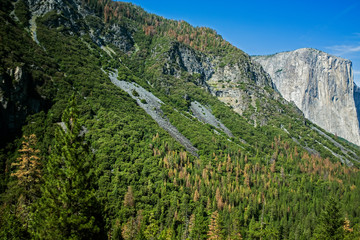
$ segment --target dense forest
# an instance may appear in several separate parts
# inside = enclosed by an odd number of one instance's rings
[[[0,195],[0,239],[360,239],[360,159],[360,148],[323,130],[306,119],[294,105],[285,101],[273,87],[262,70],[256,70],[248,55],[227,42],[213,30],[205,27],[194,27],[183,21],[170,20],[148,13],[134,4],[104,0],[62,0],[60,5],[43,5],[42,1],[3,0],[0,6],[0,86],[1,102]],[[240,82],[219,81],[220,89],[230,86],[258,98],[243,97],[244,109],[242,114],[235,112],[232,106],[220,100],[207,83],[207,71],[200,70],[212,66],[214,72],[228,66],[239,66]],[[157,112],[163,121],[177,129],[192,145],[191,149],[160,124],[148,111]],[[204,108],[203,115],[209,112],[227,128],[203,120],[195,114],[194,101]],[[192,67],[197,61],[204,63],[199,69],[191,67],[178,57],[181,50],[194,57]],[[109,77],[116,73],[118,80],[140,89],[129,93],[114,84]],[[151,92],[161,103],[159,108],[146,108],[150,103],[143,93]]]

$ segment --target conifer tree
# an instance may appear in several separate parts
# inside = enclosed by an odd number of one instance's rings
[[[247,233],[247,237],[250,239],[261,239],[263,236],[263,230],[261,226],[261,223],[255,220],[254,215],[250,221]]]
[[[358,239],[359,237],[360,236],[356,236],[356,231],[354,234],[354,229],[352,228],[350,224],[350,220],[346,217],[343,224],[344,234],[344,239]]]
[[[84,141],[84,137],[81,133],[81,127],[78,117],[78,111],[75,104],[75,97],[72,96],[67,107],[64,112],[62,118],[63,125],[57,127],[55,135],[55,142],[52,146],[50,155],[47,164],[47,172],[44,178],[45,183],[42,189],[42,197],[38,203],[37,210],[34,215],[35,223],[33,227],[36,238],[49,239],[93,239],[97,237],[100,230],[98,222],[95,217],[98,207],[95,196],[95,191],[91,176],[90,167],[92,156],[88,146]]]
[[[197,189],[196,189],[194,194],[193,201],[196,202],[198,201],[200,196],[199,197],[199,193]]]
[[[313,239],[328,239],[335,240],[339,239],[339,240],[344,238],[344,229],[343,227],[344,223],[344,219],[342,218],[340,210],[336,201],[333,197],[330,197],[326,204],[325,208],[322,213],[320,217],[313,236]]]
[[[146,228],[144,232],[145,238],[150,240],[157,239],[158,231],[159,233],[159,228],[157,220],[155,220],[154,215],[155,214],[151,213],[149,221],[149,223]]]
[[[134,196],[133,191],[131,186],[128,186],[128,190],[125,195],[124,200],[124,206],[129,207],[134,207],[135,203],[134,200]]]
[[[235,216],[235,220],[234,218],[230,227],[230,233],[229,238],[231,239],[238,240],[242,240],[242,236],[240,232],[241,225],[239,219],[238,220]]]
[[[15,179],[9,183],[9,187],[5,195],[3,195],[4,199],[3,205],[0,206],[0,239],[30,239],[28,228],[30,220],[31,208],[34,203],[40,195],[40,184],[41,177],[39,152],[36,148],[37,143],[36,136],[33,134],[29,136],[24,136],[21,149],[18,151],[22,154],[10,165],[14,168],[11,174]]]
[[[122,226],[121,231],[121,235],[123,239],[127,240],[138,239],[138,237],[140,234],[141,227],[143,215],[142,217],[142,211],[139,211],[136,217],[130,217],[126,224]],[[115,236],[115,240],[117,236]]]
[[[15,171],[10,175],[13,176],[17,179],[15,187],[19,190],[19,194],[16,205],[17,205],[16,214],[23,223],[27,227],[29,213],[31,204],[39,197],[39,184],[41,176],[40,163],[40,159],[38,156],[40,152],[39,150],[35,148],[37,143],[36,135],[34,134],[28,136],[24,136],[24,140],[22,143],[22,147],[19,151],[22,155],[16,159],[18,160],[10,165],[16,167]]]
[[[218,240],[222,239],[221,228],[219,222],[219,215],[218,211],[216,211],[212,213],[209,226],[209,230],[207,236],[208,234],[208,239],[214,240]]]

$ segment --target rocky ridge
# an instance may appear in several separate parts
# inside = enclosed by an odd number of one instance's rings
[[[267,105],[265,98],[279,99],[280,95],[275,91],[267,91],[274,88],[270,77],[262,68],[260,64],[251,60],[247,54],[243,53],[239,56],[234,56],[231,63],[226,63],[225,57],[221,56],[214,56],[196,51],[183,44],[173,43],[164,54],[156,53],[157,49],[152,50],[155,62],[163,62],[163,74],[172,75],[180,78],[183,71],[197,77],[195,83],[204,88],[213,95],[226,104],[232,107],[234,111],[241,115],[250,109],[256,109],[251,114],[250,118],[255,125],[266,125],[266,120],[257,110],[256,102],[261,102],[261,106]]]
[[[34,41],[40,44],[36,37],[36,18],[44,16],[49,13],[58,15],[54,17],[49,17],[45,24],[50,28],[64,27],[64,31],[66,31],[71,35],[79,34],[80,35],[89,34],[93,41],[100,47],[112,44],[121,50],[127,53],[134,49],[134,41],[128,30],[116,23],[113,23],[105,26],[102,20],[96,15],[94,11],[90,9],[79,0],[52,0],[44,2],[40,0],[26,0],[28,8],[31,13],[31,18],[29,21],[31,31]]]
[[[354,92],[357,88],[353,81],[352,63],[348,60],[333,56],[317,50],[308,48],[304,48],[293,51],[280,53],[268,56],[254,56],[253,60],[261,64],[264,69],[271,77],[276,88],[286,100],[294,102],[297,107],[304,113],[304,116],[327,131],[346,139],[360,146],[359,124],[356,105],[354,98]]]

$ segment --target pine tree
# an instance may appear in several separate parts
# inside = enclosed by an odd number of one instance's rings
[[[350,226],[350,222],[348,218],[345,218],[343,226],[345,232],[353,232],[353,230]]]
[[[45,183],[42,189],[42,197],[39,202],[34,217],[35,223],[33,227],[33,231],[37,238],[52,239],[93,239],[97,237],[100,231],[100,227],[95,217],[98,207],[95,196],[95,191],[91,176],[90,167],[92,156],[88,146],[84,141],[84,137],[81,133],[81,126],[79,122],[77,109],[75,103],[74,95],[70,100],[69,104],[62,116],[63,127],[58,126],[55,135],[55,142],[52,146],[50,155],[47,164],[47,172],[44,178]]]
[[[218,211],[216,211],[212,213],[209,226],[209,230],[207,236],[208,234],[208,239],[214,240],[218,240],[222,239],[221,232],[221,228],[219,222],[219,215]]]
[[[350,220],[346,217],[343,224],[344,234],[344,240],[347,240],[360,239],[360,236],[359,225],[352,227],[351,226]]]
[[[250,221],[249,226],[247,233],[247,237],[250,239],[261,239],[263,236],[263,230],[261,226],[261,223],[255,220],[254,215]]]
[[[191,237],[191,234],[195,226],[195,215],[194,213],[190,216],[189,223],[189,233]]]
[[[238,240],[242,240],[242,236],[240,232],[241,224],[240,225],[240,220],[238,218],[234,217],[233,216],[234,220],[233,218],[230,228],[230,232],[229,237],[231,239]]]
[[[134,207],[135,204],[133,191],[131,186],[128,186],[128,190],[126,194],[125,193],[124,202],[124,206],[129,207]]]
[[[344,227],[343,229],[344,220],[341,215],[340,210],[336,201],[333,197],[330,197],[326,204],[325,208],[322,213],[319,219],[319,223],[318,223],[314,232],[313,239],[324,239],[324,240],[328,239],[335,240],[339,239],[339,240],[344,238]]]
[[[130,217],[126,224],[122,226],[121,231],[121,235],[123,239],[127,240],[138,239],[138,238],[140,234],[142,221],[143,217],[142,215],[142,211],[139,211],[136,217]],[[120,236],[114,236],[115,239]]]
[[[35,134],[28,136],[24,136],[21,149],[18,151],[22,154],[10,165],[14,168],[11,174],[14,178],[8,184],[8,188],[5,195],[1,195],[2,204],[0,207],[0,239],[29,239],[30,237],[28,230],[29,223],[31,219],[30,215],[33,203],[40,197],[40,184],[41,177],[39,152],[36,148],[37,142]]]
[[[30,208],[31,204],[38,198],[40,193],[39,184],[41,177],[40,163],[40,159],[38,156],[40,152],[38,149],[35,149],[37,142],[36,136],[37,135],[33,134],[29,136],[24,136],[24,140],[22,143],[22,147],[19,151],[21,155],[16,162],[10,164],[17,169],[10,175],[16,177],[17,180],[14,186],[18,189],[19,193],[16,205],[16,214],[20,220],[25,226],[27,229]]]
[[[167,228],[162,231],[161,232],[158,239],[161,240],[169,240],[173,239],[173,234],[174,236],[173,230],[171,228]]]
[[[199,197],[199,193],[197,189],[196,189],[194,194],[193,201],[196,202],[198,201],[200,196]]]
[[[149,223],[146,228],[144,232],[144,236],[148,239],[150,240],[157,239],[157,236],[159,232],[159,226],[157,220],[155,220],[154,215],[155,214],[151,213],[149,221]]]

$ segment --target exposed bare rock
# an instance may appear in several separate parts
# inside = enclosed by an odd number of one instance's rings
[[[173,42],[167,54],[167,58],[164,64],[163,69],[163,73],[173,75],[179,77],[181,76],[181,71],[184,70],[192,74],[199,74],[199,81],[197,84],[206,88],[209,86],[204,82],[211,77],[214,72],[213,58],[195,50],[183,44],[177,42]]]
[[[110,72],[109,77],[112,83],[126,92],[134,99],[136,100],[138,105],[158,123],[160,127],[167,131],[170,135],[185,147],[188,152],[197,157],[198,157],[197,151],[198,151],[186,137],[180,133],[176,127],[171,124],[164,114],[161,109],[161,105],[164,103],[150,92],[146,90],[142,87],[136,84],[137,83],[122,81],[117,79],[118,74],[115,71],[114,73]]]
[[[77,34],[82,35],[88,33],[95,43],[100,46],[112,44],[128,54],[134,47],[134,41],[129,31],[124,27],[119,26],[119,24],[113,23],[105,26],[103,22],[93,11],[86,7],[81,0],[26,0],[27,5],[32,15],[30,22],[30,28],[34,41],[39,44],[36,34],[36,19],[45,15],[51,12],[57,15],[46,20],[44,24],[51,28],[65,27],[65,31],[72,35]]]
[[[351,166],[353,165],[351,161],[347,160],[350,159],[353,161],[355,161],[359,162],[359,158],[352,150],[348,149],[333,139],[325,133],[319,129],[313,126],[312,129],[316,131],[321,135],[334,144],[334,146],[338,147],[341,151],[346,157],[346,158],[334,153],[333,151],[327,148],[335,157],[339,158],[342,162],[347,164],[347,165]],[[323,147],[325,147],[324,145]]]
[[[252,58],[262,65],[265,71],[269,73],[276,87],[285,99],[289,101],[293,101],[300,110],[304,113],[305,117],[330,132],[346,139],[360,146],[359,124],[354,99],[354,87],[352,67],[351,61],[330,55],[314,49],[304,48],[293,51],[280,53],[268,56],[257,56]]]
[[[196,84],[206,89],[220,100],[233,108],[233,110],[241,115],[247,110],[252,109],[256,109],[256,102],[260,101],[262,105],[266,104],[264,100],[264,96],[274,98],[280,96],[276,91],[271,97],[266,88],[273,88],[270,76],[263,70],[260,64],[253,62],[247,54],[243,53],[238,53],[233,56],[215,56],[197,51],[183,44],[173,42],[164,55],[163,74],[168,74],[179,78],[184,70],[192,75],[197,74],[197,80]],[[254,112],[250,118],[255,125],[266,125],[266,120],[258,113]],[[156,49],[153,49],[153,55],[154,59],[163,54]]]
[[[39,95],[36,89],[36,84],[40,84],[39,82],[35,82],[24,66],[18,66],[11,69],[7,69],[7,71],[0,75],[0,135],[5,136],[12,134],[20,129],[25,120],[27,115],[38,112],[42,109],[44,109],[46,104],[46,99],[40,96]]]
[[[207,123],[215,127],[216,128],[220,129],[226,133],[229,137],[234,137],[234,136],[228,128],[217,119],[215,117],[211,112],[211,111],[204,106],[199,103],[200,102],[195,101],[193,102],[191,102],[191,104],[190,108],[195,117],[199,119],[201,121],[205,123]]]

